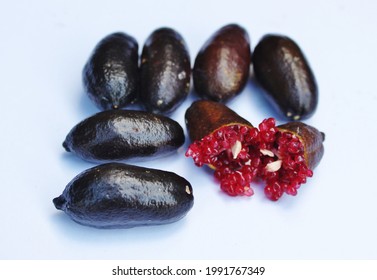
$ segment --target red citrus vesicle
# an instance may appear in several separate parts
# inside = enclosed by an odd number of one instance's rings
[[[189,147],[186,153],[186,157],[192,157],[196,165],[200,167],[206,164],[215,170],[214,175],[216,179],[220,182],[221,189],[229,195],[234,196],[242,195],[251,196],[254,192],[250,185],[254,181],[258,179],[263,179],[266,183],[264,190],[266,196],[271,200],[276,201],[285,193],[289,195],[296,195],[300,185],[306,182],[307,177],[311,177],[314,173],[308,167],[304,158],[304,145],[296,135],[278,128],[273,118],[267,118],[257,128],[241,124],[234,124],[227,126],[223,126],[201,139],[192,143]]]

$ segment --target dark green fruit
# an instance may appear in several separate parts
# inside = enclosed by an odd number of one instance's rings
[[[138,226],[159,225],[175,222],[184,217],[193,205],[193,193],[190,182],[174,173],[160,170],[144,168],[120,163],[108,163],[86,170],[74,178],[66,187],[62,195],[52,200],[56,208],[65,212],[71,219],[80,224],[98,228],[129,228]]]
[[[161,28],[154,31],[147,40],[143,48],[141,59],[141,90],[140,97],[141,101],[147,110],[151,112],[168,114],[175,110],[184,100],[188,95],[190,88],[191,69],[189,53],[183,37],[178,33],[172,29],[168,28]]]
[[[66,150],[85,160],[97,162],[102,161],[122,160],[134,158],[140,158],[161,155],[174,151],[182,145],[185,139],[182,127],[175,121],[167,117],[162,116],[147,112],[127,110],[110,110],[98,113],[84,120],[71,129],[65,140],[63,145]]]
[[[224,102],[242,91],[246,84],[249,78],[249,72],[251,60],[250,42],[248,34],[246,30],[238,25],[234,24],[230,24],[223,27],[219,30],[210,38],[206,42],[201,49],[196,58],[193,71],[193,79],[195,91],[204,98],[216,101]]]
[[[315,112],[318,101],[318,89],[314,75],[303,53],[297,44],[291,39],[287,37],[276,35],[265,35],[254,49],[253,60],[254,73],[257,80],[266,91],[272,103],[276,105],[283,115],[289,119],[296,120],[308,118]]]
[[[124,33],[113,33],[104,38],[98,43],[86,64],[83,70],[83,81],[85,90],[92,101],[102,110],[115,109],[123,107],[133,102],[136,98],[138,93],[139,81],[138,58],[138,45],[136,40],[132,37]]]

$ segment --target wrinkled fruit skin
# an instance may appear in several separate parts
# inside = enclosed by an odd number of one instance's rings
[[[83,69],[83,82],[85,90],[90,98],[101,110],[105,110],[121,108],[133,102],[137,98],[139,87],[138,51],[138,43],[134,38],[124,33],[113,33],[104,38],[98,43]]]
[[[313,115],[317,107],[318,99],[318,90],[316,80],[307,60],[298,45],[290,38],[278,35],[266,35],[257,45],[254,50],[253,57],[253,64],[255,76],[257,80],[265,90],[270,100],[281,112],[287,119],[295,120],[306,119]]]
[[[96,114],[82,121],[70,130],[62,146],[68,151],[85,160],[95,162],[118,160],[135,159],[163,155],[174,151],[180,147],[185,141],[184,133],[182,127],[175,121],[167,117],[147,112],[128,110],[108,110]]]
[[[169,28],[161,28],[154,31],[147,40],[143,48],[141,59],[141,85],[140,100],[147,110],[154,113],[168,114],[172,112],[182,103],[189,93],[190,87],[191,70],[189,53],[185,42],[182,36],[174,30]]]
[[[98,228],[130,228],[139,226],[160,225],[176,222],[185,216],[192,207],[194,201],[192,188],[189,182],[175,173],[153,169],[149,169],[120,163],[109,163],[94,167],[83,172],[74,178],[66,187],[62,194],[53,200],[55,207],[65,212],[71,219],[80,224]]]
[[[195,164],[199,167],[206,165],[215,170],[214,175],[220,184],[220,188],[230,196],[244,195],[251,196],[254,192],[250,185],[254,181],[261,180],[265,182],[264,193],[270,200],[277,201],[284,193],[295,196],[300,186],[306,182],[307,178],[313,176],[312,169],[316,167],[323,156],[324,150],[323,146],[324,134],[313,127],[300,122],[292,122],[277,127],[273,118],[266,119],[255,128],[245,120],[223,104],[210,101],[196,101],[186,112],[186,122],[189,134],[193,142],[189,147],[186,153],[186,157],[192,157]]]
[[[246,30],[238,25],[234,24],[230,24],[221,28],[212,37],[208,39],[199,52],[195,60],[193,71],[193,81],[195,90],[201,97],[220,102],[225,102],[243,90],[249,78],[249,71],[251,60],[250,41],[249,36]]]

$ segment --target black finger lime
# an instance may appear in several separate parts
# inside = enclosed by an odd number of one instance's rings
[[[291,39],[285,36],[277,35],[265,35],[254,49],[253,62],[255,77],[264,89],[270,100],[286,118],[293,120],[305,119],[311,117],[314,113],[317,107],[318,101],[318,89],[315,77],[306,57],[298,45]]]
[[[124,33],[118,32],[109,35],[102,39],[96,46],[84,67],[83,72],[83,82],[85,90],[92,101],[102,110],[114,109],[123,107],[133,102],[137,97],[139,86],[138,53],[138,43],[134,38]]]
[[[98,228],[128,228],[140,226],[159,225],[175,222],[184,217],[193,206],[194,200],[192,187],[187,180],[174,173],[155,169],[151,169],[119,163],[107,163],[89,169],[76,176],[66,187],[62,194],[54,199],[53,202],[56,208],[65,212],[71,219],[80,224]]]
[[[161,28],[154,31],[148,38],[143,48],[141,59],[141,64],[140,68],[141,74],[141,86],[140,99],[146,109],[151,112],[158,113],[168,114],[175,110],[184,100],[188,95],[190,88],[191,69],[189,53],[185,42],[182,36],[177,32],[170,28]]]
[[[193,70],[193,84],[196,92],[203,98],[221,102],[226,102],[233,97],[238,94],[244,89],[249,78],[249,72],[251,60],[250,39],[246,30],[238,24],[228,24],[215,32],[205,43],[200,50],[195,59]]]
[[[63,144],[63,146],[66,150],[85,160],[95,162],[104,162],[122,160],[147,158],[165,155],[176,150],[183,145],[185,139],[183,129],[179,123],[167,117],[143,111],[125,110],[108,110],[96,114],[82,121],[70,130]]]

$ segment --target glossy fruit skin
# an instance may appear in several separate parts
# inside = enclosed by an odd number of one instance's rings
[[[70,130],[62,146],[68,151],[85,160],[95,162],[104,162],[117,160],[138,159],[155,156],[160,156],[174,151],[184,144],[185,138],[182,127],[175,121],[167,117],[143,111],[123,110],[108,110],[96,114],[82,121]]]
[[[83,72],[83,83],[85,90],[90,98],[101,110],[105,110],[121,108],[133,102],[137,96],[139,88],[138,50],[138,43],[134,38],[124,33],[117,32],[109,35],[104,38],[98,43],[84,67]]]
[[[185,216],[192,207],[194,202],[193,192],[190,183],[185,179],[172,172],[146,168],[118,163],[110,163],[97,166],[87,170],[76,176],[66,187],[62,194],[52,201],[56,208],[65,212],[71,219],[80,224],[98,228],[130,228],[139,226],[160,225],[176,222]]]
[[[249,127],[253,127],[251,123],[245,119],[240,116],[235,112],[229,108],[224,104],[209,100],[199,100],[192,103],[190,107],[186,110],[185,117],[185,121],[190,138],[192,142],[199,140],[208,135],[212,133],[216,130],[224,126],[230,126],[236,124],[245,125]]]
[[[187,96],[190,89],[191,69],[189,52],[183,37],[177,32],[170,28],[161,28],[154,31],[148,38],[144,45],[141,57],[141,64],[140,68],[141,76],[141,85],[140,100],[146,109],[151,112],[156,113],[169,114],[175,110],[184,100]]]
[[[291,39],[287,37],[278,35],[265,35],[257,45],[254,50],[253,57],[253,63],[254,73],[257,80],[265,90],[270,100],[287,119],[294,120],[306,119],[313,115],[317,107],[318,101],[318,89],[316,80],[308,62],[298,45]]]
[[[246,30],[237,24],[230,24],[223,27],[216,32],[208,39],[199,52],[195,60],[193,71],[193,81],[195,90],[201,97],[215,101],[221,102],[225,102],[243,90],[249,78],[249,72],[251,60],[250,41],[249,36]]]

